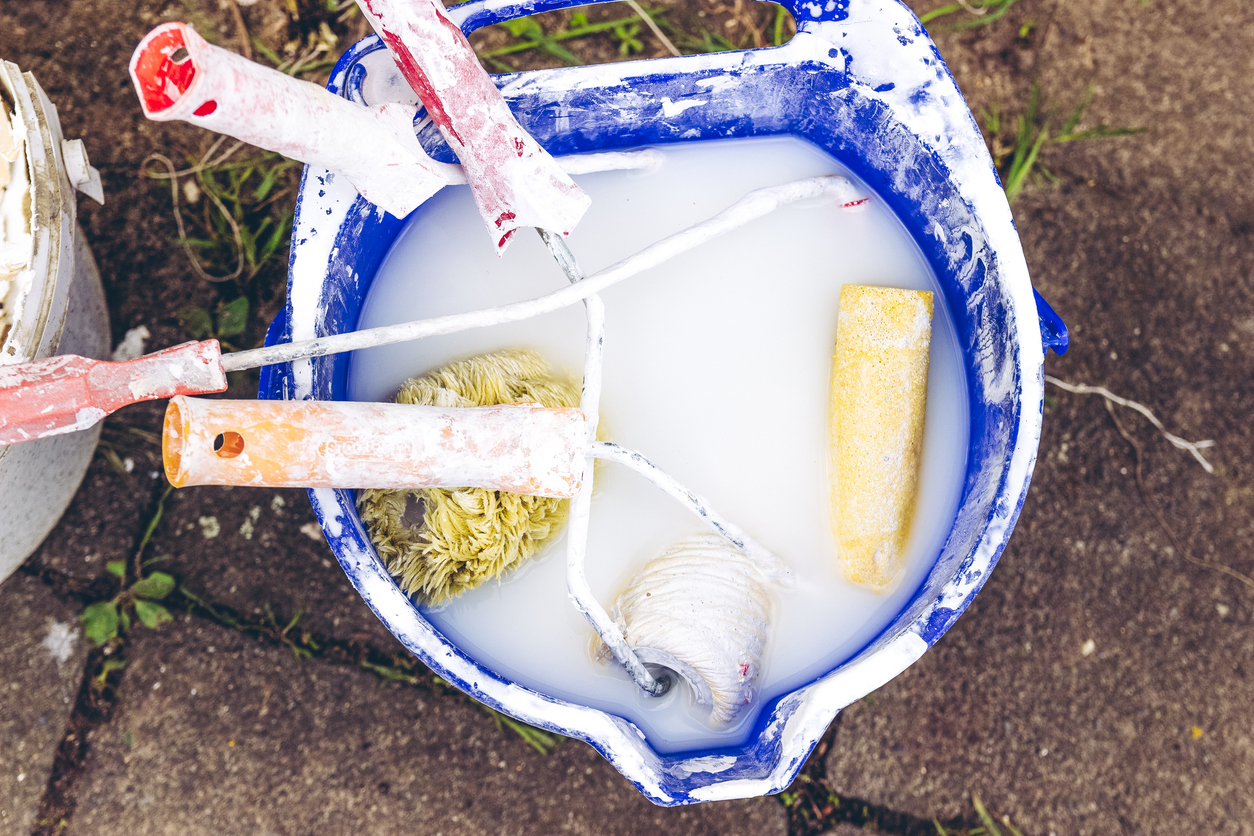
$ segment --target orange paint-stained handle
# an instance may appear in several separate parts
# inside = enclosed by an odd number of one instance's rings
[[[227,387],[218,341],[188,342],[132,361],[109,362],[73,355],[62,355],[26,363],[0,366],[0,446],[86,429],[94,425],[110,413],[128,404],[183,394],[201,394],[224,391]]]
[[[169,404],[164,422],[163,451],[166,476],[175,487],[207,484],[275,487],[412,489],[430,487],[478,487],[538,496],[569,498],[579,491],[584,467],[587,426],[583,412],[574,408],[546,408],[532,403],[466,408],[327,401],[230,401],[175,397]]]

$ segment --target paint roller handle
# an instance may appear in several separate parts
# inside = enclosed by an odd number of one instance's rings
[[[524,404],[463,408],[333,401],[238,401],[174,397],[167,408],[163,431],[163,457],[167,479],[176,487],[206,484],[267,487],[415,489],[433,487],[477,487],[536,496],[568,498],[579,490],[585,463],[586,421],[581,410]]]
[[[591,200],[518,122],[462,32],[438,0],[356,0],[364,16],[386,44],[399,70],[419,97],[433,121],[461,162],[478,208],[499,255],[517,228],[530,226],[568,235],[590,206]]]
[[[158,121],[181,120],[342,175],[368,200],[397,217],[403,217],[457,176],[455,168],[433,160],[424,152],[412,129],[417,107],[393,102],[369,108],[356,104],[315,85],[253,62],[227,50],[210,45],[185,23],[171,22],[153,29],[138,45],[128,67],[146,117]]]
[[[216,340],[186,343],[127,362],[109,362],[73,355],[62,355],[26,363],[0,366],[0,446],[86,429],[96,424],[107,415],[128,404],[183,394],[202,394],[225,391],[227,384],[221,361],[220,346]]]

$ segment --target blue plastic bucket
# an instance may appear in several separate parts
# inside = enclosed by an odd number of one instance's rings
[[[1066,349],[1066,328],[1033,290],[1011,214],[979,130],[934,46],[908,7],[891,0],[783,0],[797,20],[798,35],[784,47],[603,66],[565,68],[498,77],[497,82],[524,125],[551,153],[570,154],[720,138],[793,134],[822,147],[861,178],[896,213],[933,267],[958,330],[969,389],[970,443],[963,495],[952,530],[927,579],[888,627],[860,653],[806,686],[773,700],[763,709],[747,743],[737,747],[661,754],[625,719],[536,692],[476,663],[435,629],[391,578],[357,515],[352,491],[312,490],[309,496],[328,541],[352,583],[385,625],[432,670],[478,700],[525,722],[591,743],[652,801],[665,805],[762,795],[787,788],[838,710],[879,687],[919,658],[953,624],[983,585],[1008,540],[1029,486],[1041,430],[1044,348]],[[378,211],[325,171],[305,170],[293,234],[287,308],[270,329],[267,344],[353,330],[374,274],[404,223]],[[328,85],[333,92],[364,103],[415,99],[375,36],[355,44],[340,60]],[[264,369],[260,397],[268,399],[344,399],[347,357],[335,356]],[[449,10],[464,32],[524,15],[582,4],[580,0],[512,4],[475,0]],[[452,162],[452,155],[429,124],[420,135],[433,155]]]

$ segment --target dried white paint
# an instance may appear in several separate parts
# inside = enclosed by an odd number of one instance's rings
[[[123,338],[113,350],[111,358],[114,362],[123,362],[137,359],[144,354],[147,340],[152,336],[149,330],[145,325],[140,325],[127,331]]]
[[[48,633],[41,644],[60,665],[68,661],[74,651],[79,635],[77,628],[71,623],[62,623],[52,618],[48,618]]]
[[[219,522],[215,516],[200,516],[198,521],[205,539],[212,539],[217,537],[221,531],[221,527]]]

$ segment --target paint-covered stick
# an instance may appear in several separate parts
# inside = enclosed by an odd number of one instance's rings
[[[418,108],[396,102],[368,108],[343,99],[312,83],[301,81],[205,42],[189,25],[175,22],[157,27],[141,41],[130,60],[129,70],[147,118],[160,121],[181,120],[343,175],[367,199],[397,217],[403,217],[458,176],[453,167],[430,159],[418,142],[412,126]]]
[[[106,362],[73,355],[63,355],[21,364],[0,365],[0,446],[87,429],[110,413],[130,403],[169,397],[178,394],[203,394],[225,391],[227,384],[217,340],[186,343],[128,362]]]
[[[462,163],[477,205],[499,254],[519,227],[534,227],[568,235],[589,207],[590,200],[561,169],[550,155],[520,126],[458,26],[450,20],[437,0],[356,0],[367,19],[387,44],[397,65]]]
[[[463,408],[333,401],[233,401],[176,397],[171,399],[164,422],[163,453],[166,476],[175,487],[207,484],[268,487],[416,489],[430,487],[477,487],[538,496],[568,498],[578,491],[582,476],[587,428],[583,413],[576,408],[545,408],[533,403]]]

